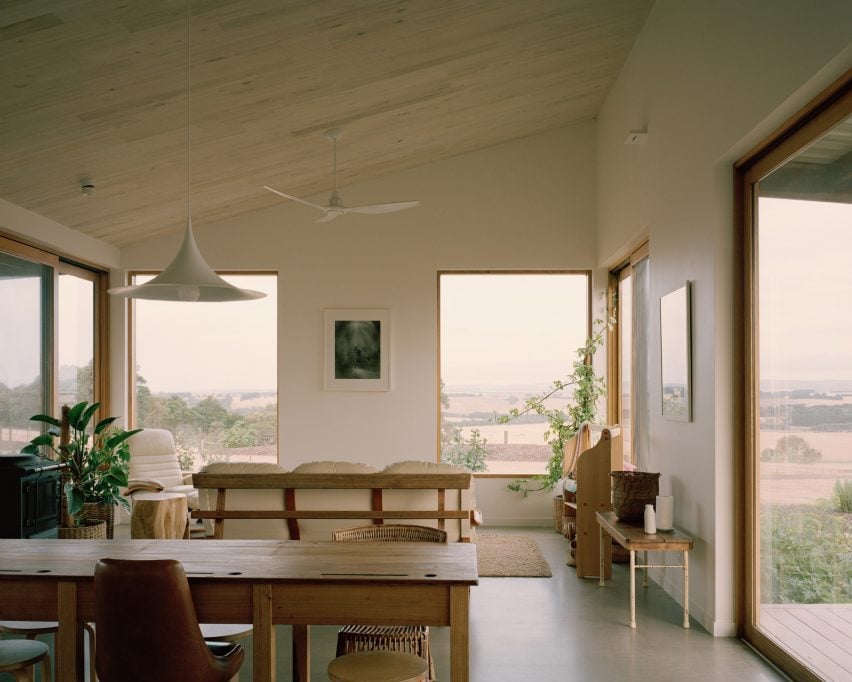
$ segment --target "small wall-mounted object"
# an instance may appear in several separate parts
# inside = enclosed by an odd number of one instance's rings
[[[95,194],[95,185],[90,182],[84,182],[81,186],[81,192],[83,196],[89,197],[93,197]]]
[[[625,145],[642,145],[646,143],[648,134],[646,130],[631,130],[626,138],[624,142]]]

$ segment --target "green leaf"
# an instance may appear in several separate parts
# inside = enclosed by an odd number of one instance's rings
[[[92,403],[89,407],[85,409],[82,415],[80,416],[78,429],[82,431],[86,429],[91,419],[97,410],[100,406],[100,403]]]
[[[31,443],[31,444],[25,446],[21,448],[20,453],[23,454],[35,455],[39,455],[40,453],[39,447]]]
[[[54,437],[47,433],[36,436],[30,442],[30,444],[35,446],[46,445],[52,446],[54,441]]]
[[[67,503],[68,513],[73,516],[77,515],[82,509],[85,502],[85,497],[82,491],[74,487],[73,483],[69,482],[65,484],[65,492]]]
[[[107,427],[117,420],[117,417],[108,417],[98,422],[94,429],[94,434],[100,434]]]
[[[89,404],[84,401],[74,405],[69,409],[68,416],[68,421],[71,428],[78,430],[83,430],[83,428],[79,426],[80,416]]]
[[[130,431],[124,431],[116,433],[108,438],[105,443],[106,447],[113,448],[122,443],[131,436],[143,430],[141,429],[135,429]]]
[[[32,421],[43,422],[51,425],[56,427],[60,427],[60,421],[57,419],[48,415],[38,414],[40,415],[35,415],[29,418]]]

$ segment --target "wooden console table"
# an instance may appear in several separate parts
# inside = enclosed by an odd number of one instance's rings
[[[684,581],[684,605],[683,628],[689,628],[688,552],[693,546],[693,539],[677,531],[653,534],[646,534],[642,525],[620,521],[613,511],[603,512],[597,511],[595,515],[600,528],[600,573],[599,586],[605,586],[604,546],[607,542],[607,538],[611,537],[630,553],[630,628],[636,628],[635,607],[635,568],[643,568],[643,586],[647,587],[647,568],[682,568]],[[648,551],[682,551],[682,564],[648,564]],[[644,551],[643,564],[636,564],[636,550]]]

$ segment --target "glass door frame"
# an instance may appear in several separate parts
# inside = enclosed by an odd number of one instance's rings
[[[101,402],[99,411],[100,418],[106,415],[113,414],[109,399],[109,365],[108,358],[109,320],[108,313],[109,309],[107,292],[108,284],[108,273],[83,266],[67,261],[59,260],[57,276],[70,275],[89,281],[93,283],[93,313],[94,321],[93,338],[94,342],[93,365],[94,384],[93,389],[93,402]],[[59,332],[55,336],[58,342]],[[58,297],[58,285],[56,289]]]
[[[736,341],[734,360],[734,375],[740,381],[734,396],[734,440],[737,538],[736,547],[736,611],[739,634],[762,654],[795,679],[818,680],[817,676],[789,653],[762,633],[757,626],[760,594],[759,497],[759,453],[756,420],[759,394],[758,379],[759,358],[757,238],[756,222],[757,213],[755,188],[758,182],[852,113],[852,71],[848,71],[776,132],[734,164],[735,247],[734,322]]]
[[[55,295],[58,285],[59,259],[56,255],[6,237],[0,234],[0,250],[15,257],[50,267],[52,272],[50,289],[41,291],[41,303],[42,307],[41,370],[43,379],[44,401],[43,409],[46,413],[55,414],[58,409],[58,395],[55,362],[58,355],[58,349],[56,333],[58,316]]]

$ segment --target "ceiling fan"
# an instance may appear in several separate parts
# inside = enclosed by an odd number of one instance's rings
[[[318,209],[325,214],[314,222],[319,223],[328,222],[341,215],[349,213],[374,214],[390,213],[400,211],[418,206],[420,202],[418,200],[358,206],[345,206],[342,202],[337,190],[336,145],[343,132],[338,128],[327,130],[324,136],[333,143],[333,189],[327,205],[323,206],[292,195],[287,194],[267,186],[263,187],[278,195]]]

